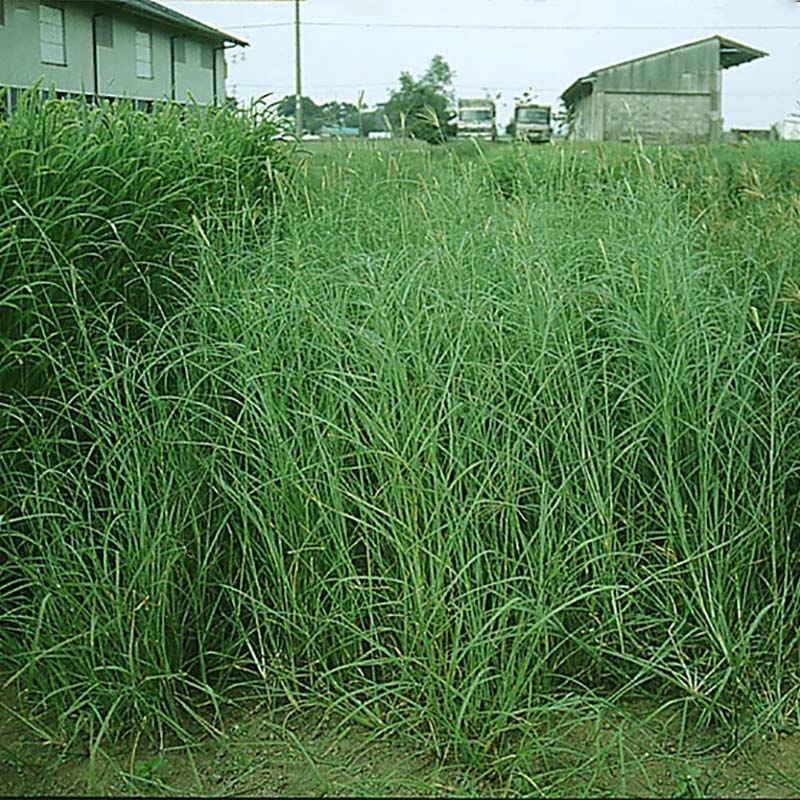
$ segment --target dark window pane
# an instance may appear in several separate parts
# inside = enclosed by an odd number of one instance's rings
[[[112,48],[114,44],[113,35],[113,22],[111,17],[107,15],[103,15],[95,17],[95,31],[96,41],[99,46]]]

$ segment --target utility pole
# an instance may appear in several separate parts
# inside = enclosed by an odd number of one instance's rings
[[[294,0],[295,10],[295,63],[296,81],[295,104],[295,131],[298,138],[302,137],[303,127],[301,99],[302,95],[301,66],[301,33],[300,10],[300,4],[304,0]],[[2,5],[2,0],[0,0],[0,5]]]
[[[301,99],[302,95],[301,72],[301,42],[300,19],[300,0],[295,0],[295,50],[296,84],[295,107],[295,130],[297,138],[300,139],[303,131]]]

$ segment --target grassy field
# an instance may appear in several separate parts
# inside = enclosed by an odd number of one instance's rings
[[[0,669],[24,700],[25,718],[50,741],[89,753],[89,791],[104,752],[165,741],[225,734],[233,705],[258,701],[264,710],[313,708],[456,765],[471,786],[506,794],[632,792],[599,776],[623,775],[646,725],[663,721],[674,743],[709,741],[731,753],[769,732],[800,730],[800,421],[800,149],[791,143],[685,149],[627,146],[424,146],[400,142],[316,144],[305,153],[276,142],[270,119],[166,112],[160,117],[51,104],[0,124],[0,437]],[[606,734],[614,714],[626,715],[628,733]],[[679,794],[701,790],[684,775],[672,788]]]

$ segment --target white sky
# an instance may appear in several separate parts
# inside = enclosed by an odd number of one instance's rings
[[[725,127],[766,127],[797,110],[800,97],[800,3],[795,0],[401,0],[304,0],[301,4],[303,93],[318,103],[333,99],[355,103],[361,90],[369,106],[386,99],[403,70],[419,76],[434,54],[441,54],[455,71],[455,94],[463,96],[503,93],[498,104],[498,121],[504,124],[511,115],[515,97],[530,86],[541,102],[557,105],[560,93],[578,77],[600,67],[716,33],[769,52],[769,57],[723,71],[723,111]],[[229,91],[242,100],[271,92],[275,99],[294,92],[294,2],[283,0],[159,0],[166,5],[249,41],[252,47],[229,51]]]

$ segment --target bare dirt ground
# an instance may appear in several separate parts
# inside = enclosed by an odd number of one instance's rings
[[[436,758],[400,742],[380,740],[374,731],[359,725],[325,719],[320,711],[268,713],[256,704],[249,710],[231,714],[223,736],[199,738],[195,745],[140,743],[134,754],[128,749],[96,757],[93,781],[89,754],[76,746],[66,749],[63,743],[48,741],[43,730],[38,733],[22,720],[23,705],[10,689],[0,693],[0,796],[87,796],[162,796],[166,795],[283,797],[304,796],[472,796],[486,789],[468,777],[466,771],[438,764]]]
[[[758,797],[797,797],[800,793],[800,733],[769,733],[733,754],[723,746],[706,744],[678,732],[676,717],[647,711],[645,705],[604,719],[563,722],[563,754],[554,763],[518,763],[511,781],[493,782],[466,767],[442,762],[434,753],[422,751],[406,742],[381,740],[377,732],[354,723],[328,719],[319,711],[275,715],[253,703],[249,709],[233,714],[223,736],[201,738],[191,746],[152,743],[98,756],[93,764],[84,748],[48,741],[42,728],[38,732],[21,720],[23,707],[11,689],[0,693],[0,796],[162,796],[166,795],[291,797],[296,796],[378,796],[382,797],[501,796]]]

